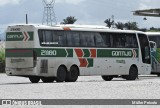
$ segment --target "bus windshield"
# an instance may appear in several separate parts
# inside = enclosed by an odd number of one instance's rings
[[[147,36],[143,34],[138,34],[140,44],[142,56],[142,59],[143,63],[150,64],[151,63],[150,58],[150,51],[149,42]]]

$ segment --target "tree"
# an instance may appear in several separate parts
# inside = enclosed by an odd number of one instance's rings
[[[77,20],[77,18],[76,20],[74,16],[69,16],[65,19],[62,20],[64,21],[60,23],[63,24],[74,24]]]
[[[130,30],[138,30],[139,29],[137,23],[136,22],[132,22],[128,21],[130,22],[125,23],[124,27],[125,25],[125,29]]]
[[[116,28],[119,29],[123,30],[125,26],[125,24],[121,22],[116,22],[118,23],[115,23]]]
[[[151,27],[149,31],[158,32],[160,31],[160,28]]]
[[[114,20],[111,20],[110,18],[108,19],[107,19],[103,22],[107,24],[106,26],[110,28],[111,28],[112,25],[114,25]]]

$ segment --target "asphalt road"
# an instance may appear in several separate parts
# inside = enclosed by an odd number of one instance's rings
[[[7,76],[4,74],[0,74],[0,99],[160,99],[160,78],[156,76],[139,76],[139,79],[138,79],[134,81],[127,81],[123,79],[119,78],[116,78],[111,81],[107,82],[102,80],[103,79],[99,76],[82,76],[78,78],[77,82],[69,83],[55,83],[57,82],[51,83],[44,83],[40,82],[36,84],[32,84],[29,80],[28,78],[19,77],[11,76]]]

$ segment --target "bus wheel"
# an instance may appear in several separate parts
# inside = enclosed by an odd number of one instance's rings
[[[61,66],[61,67],[58,68],[57,73],[56,81],[58,82],[62,82],[65,81],[66,77],[66,74],[67,72],[65,68]]]
[[[102,76],[102,79],[106,81],[110,81],[115,77],[111,76]]]
[[[32,76],[28,78],[30,79],[29,80],[33,83],[38,83],[40,81],[40,77]]]
[[[68,82],[75,82],[77,80],[79,75],[79,71],[77,67],[73,66],[70,68],[70,70],[67,74],[65,81]]]
[[[125,76],[125,79],[128,80],[135,80],[138,76],[138,71],[136,67],[132,66],[129,71],[129,75]]]
[[[53,77],[42,77],[41,80],[45,83],[51,83],[56,79]]]

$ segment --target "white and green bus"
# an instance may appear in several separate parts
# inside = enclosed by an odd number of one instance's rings
[[[75,82],[79,76],[95,76],[100,75],[105,81],[109,81],[116,77],[120,76],[128,80],[135,80],[139,74],[150,74],[151,70],[150,55],[150,51],[149,42],[147,36],[143,32],[111,29],[106,28],[108,27],[93,26],[63,25],[55,26],[31,25],[16,25],[7,27],[6,38],[6,71],[7,75],[12,76],[19,76],[28,77],[32,83],[37,83],[41,80],[46,83],[55,81],[60,82]]]
[[[148,36],[150,42],[151,50],[151,61],[152,67],[151,74],[158,74],[156,75],[160,76],[160,32],[146,32],[146,33]]]

